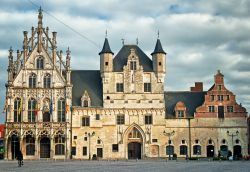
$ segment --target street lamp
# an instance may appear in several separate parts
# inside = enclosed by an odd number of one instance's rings
[[[232,133],[230,134],[229,130],[228,132],[227,130],[227,135],[231,137],[232,137],[232,151],[233,151],[233,138],[236,136],[238,136],[239,132],[237,129],[236,134]],[[233,153],[233,152],[232,152],[232,153]]]
[[[164,129],[163,134],[168,137],[168,147],[169,161],[170,159],[170,141],[172,140],[169,138],[175,134],[175,131],[174,130],[170,132],[166,132]]]
[[[85,136],[88,137],[89,143],[89,160],[91,160],[91,155],[90,150],[91,152],[90,145],[91,140],[90,140],[92,136],[96,135],[95,134],[94,130],[92,133],[89,133],[85,132]]]

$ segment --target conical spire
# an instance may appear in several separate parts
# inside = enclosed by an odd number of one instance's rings
[[[38,11],[39,12],[38,17],[38,28],[42,28],[42,21],[43,17],[42,10],[41,5]]]
[[[109,39],[105,38],[104,44],[102,49],[100,53],[99,54],[99,55],[104,53],[108,53],[115,54],[111,51],[108,40]]]
[[[156,44],[156,45],[154,50],[155,51],[150,54],[153,55],[157,53],[161,53],[166,54],[166,53],[163,49],[159,38],[158,37]]]

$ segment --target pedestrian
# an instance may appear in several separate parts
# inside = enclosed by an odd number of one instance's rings
[[[21,151],[19,151],[17,155],[18,165],[18,167],[21,167],[23,164],[23,155]]]

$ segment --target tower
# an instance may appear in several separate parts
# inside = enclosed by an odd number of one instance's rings
[[[101,76],[104,82],[105,82],[106,78],[107,80],[108,75],[105,75],[113,71],[113,57],[114,53],[111,51],[107,37],[106,36],[103,47],[100,53],[99,52],[100,58],[100,70]]]
[[[151,53],[153,62],[153,70],[155,73],[157,78],[157,82],[164,82],[165,75],[166,71],[166,53],[163,49],[159,38],[158,37],[154,51]]]

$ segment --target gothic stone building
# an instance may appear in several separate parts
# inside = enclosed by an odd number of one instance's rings
[[[40,9],[38,27],[32,30],[31,39],[27,39],[27,32],[24,32],[24,42],[23,51],[17,54],[17,60],[13,62],[12,50],[10,50],[8,73],[8,80],[6,94],[8,106],[6,114],[6,143],[7,147],[6,158],[10,159],[14,157],[15,151],[21,149],[25,159],[56,158],[90,159],[94,157],[105,159],[129,159],[162,158],[171,157],[175,154],[179,157],[212,157],[220,155],[227,156],[230,150],[235,157],[247,154],[247,124],[246,119],[247,113],[245,108],[236,103],[235,95],[225,87],[223,74],[219,71],[215,74],[213,86],[207,91],[203,91],[203,83],[197,83],[190,91],[168,92],[164,91],[166,68],[166,54],[158,37],[151,59],[136,45],[124,45],[116,55],[112,52],[106,37],[100,54],[100,70],[70,70],[70,52],[67,50],[66,64],[63,60],[62,53],[57,53],[56,46],[56,33],[53,31],[53,38],[49,39],[48,29],[42,28],[42,14]]]

